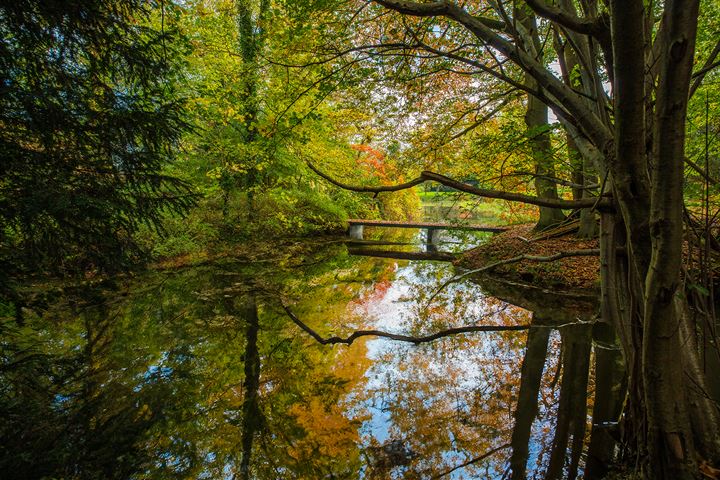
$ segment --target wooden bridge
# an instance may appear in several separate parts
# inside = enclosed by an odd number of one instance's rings
[[[349,236],[355,240],[363,240],[364,226],[373,227],[412,228],[426,230],[426,237],[428,246],[438,244],[438,231],[445,230],[480,231],[496,233],[505,231],[507,228],[473,224],[458,224],[434,222],[419,222],[359,219],[349,219]]]

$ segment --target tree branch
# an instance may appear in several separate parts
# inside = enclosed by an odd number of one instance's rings
[[[343,189],[352,191],[370,193],[393,192],[411,188],[427,181],[434,181],[459,191],[486,198],[492,198],[553,208],[572,209],[592,208],[597,205],[597,209],[601,211],[613,210],[612,198],[603,198],[598,201],[592,198],[574,200],[554,199],[549,199],[523,194],[490,189],[482,189],[450,178],[440,174],[428,171],[423,171],[420,176],[410,181],[401,184],[377,186],[356,186],[343,183],[338,181],[316,168],[313,164],[306,160],[308,167],[317,174],[329,182]]]
[[[444,472],[432,477],[432,480],[439,479],[446,476],[459,469],[463,468],[481,461],[492,455],[497,452],[511,447],[512,445],[508,443],[492,449],[480,456],[467,461],[448,470]]]
[[[526,0],[525,2],[536,14],[568,29],[580,33],[590,35],[602,35],[607,31],[608,27],[605,18],[601,16],[596,18],[582,18],[573,13],[556,6],[549,5],[543,0]]]
[[[689,158],[685,156],[684,162],[689,166],[696,172],[702,176],[706,180],[710,183],[714,185],[718,185],[718,180],[712,177],[702,168],[696,163]]]
[[[311,170],[332,184],[346,190],[364,193],[375,193],[400,191],[411,188],[427,181],[421,176],[410,181],[401,184],[380,186],[358,186],[346,184],[336,180],[318,169],[311,163],[306,160],[306,163]]]
[[[690,88],[689,97],[690,99],[700,86],[704,78],[708,72],[720,65],[720,62],[714,62],[720,52],[720,39],[716,44],[708,58],[701,69],[693,73],[692,77],[695,79],[693,83]]]
[[[393,340],[411,343],[416,345],[431,342],[438,339],[463,333],[480,332],[519,331],[530,329],[530,325],[501,326],[485,325],[475,325],[445,329],[430,335],[416,337],[401,334],[397,334],[376,330],[360,330],[354,332],[346,338],[335,336],[324,338],[302,321],[285,305],[281,304],[282,307],[293,322],[304,331],[319,343],[323,345],[343,344],[350,345],[359,338],[368,336],[386,338]]]
[[[421,17],[449,16],[454,5],[444,0],[425,3],[421,3],[402,1],[380,0],[375,0],[375,2],[387,8],[406,15]],[[473,16],[475,19],[487,27],[505,32],[507,27],[505,22],[486,17]]]

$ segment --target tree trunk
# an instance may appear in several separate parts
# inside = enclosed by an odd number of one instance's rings
[[[578,59],[578,55],[575,49],[581,49],[585,58],[590,57],[590,48],[585,37],[565,32],[570,46],[563,44],[558,32],[556,30],[555,35],[556,50],[558,54],[561,73],[564,82],[576,90],[585,92],[589,95],[595,95],[593,79],[585,67],[584,69]],[[597,179],[593,173],[594,167],[591,160],[581,154],[571,134],[566,127],[566,139],[568,158],[571,167],[573,183],[581,186],[596,183]],[[577,237],[586,239],[595,238],[598,234],[598,223],[594,212],[590,209],[581,209],[580,214],[580,224]],[[584,188],[573,188],[573,198],[577,200],[591,197],[590,192]],[[562,0],[562,6],[569,11],[575,13],[574,5],[568,0]],[[593,109],[594,105],[588,100],[588,108]]]
[[[571,480],[576,477],[581,453],[584,445],[584,436],[586,428],[587,408],[587,387],[589,368],[591,344],[591,331],[586,324],[561,328],[562,347],[563,351],[562,359],[563,369],[562,382],[557,417],[557,421],[550,460],[545,478],[549,480],[562,479],[567,457],[568,444],[571,444],[570,461],[567,472],[567,478]]]
[[[515,422],[512,435],[512,453],[510,464],[513,480],[524,480],[526,476],[526,471],[529,452],[529,443],[532,424],[536,417],[538,410],[538,395],[545,363],[550,329],[546,328],[529,328],[526,344],[526,350],[521,369],[520,386],[517,405],[514,414]],[[533,318],[533,325],[537,319],[534,313]]]
[[[682,312],[675,300],[680,284],[680,272],[682,261],[683,216],[684,146],[686,111],[694,48],[699,1],[668,1],[663,22],[665,34],[660,76],[656,97],[656,113],[653,152],[652,199],[650,217],[652,256],[646,280],[644,330],[646,337],[643,347],[642,365],[647,409],[648,433],[648,473],[655,478],[692,478],[696,468],[695,448],[686,396],[684,390],[684,362],[678,360],[678,352],[683,357],[695,355],[681,341]]]
[[[616,440],[610,433],[617,430],[624,398],[626,393],[625,369],[620,348],[617,343],[615,331],[612,326],[604,322],[595,324],[593,331],[593,337],[595,344],[595,391],[592,418],[593,423],[584,476],[588,479],[596,479],[605,478],[614,459]]]
[[[592,169],[591,162],[587,159],[582,157],[570,135],[566,135],[567,140],[568,156],[573,167],[573,182],[583,185],[593,184],[597,182],[596,176],[591,173]],[[590,209],[582,209],[580,212],[580,223],[577,237],[583,239],[589,239],[597,237],[599,232],[598,222],[595,213]],[[576,200],[591,198],[590,192],[586,189],[574,189],[573,196]]]
[[[254,438],[262,423],[262,418],[259,406],[260,364],[260,356],[258,348],[259,319],[255,297],[251,296],[241,310],[241,317],[246,321],[245,338],[244,372],[245,376],[243,383],[242,424],[240,475],[241,480],[248,480],[250,476],[250,468]]]
[[[555,170],[548,128],[548,106],[535,96],[528,94],[525,121],[529,136],[536,176],[534,182],[537,196],[541,198],[558,199],[557,184],[548,178],[555,178]],[[524,8],[515,8],[515,14],[519,21],[518,25],[520,34],[537,59],[540,55],[541,47],[535,17],[527,14]],[[539,211],[539,219],[536,225],[535,230],[542,230],[556,225],[564,220],[565,216],[561,209],[540,206]],[[529,74],[525,74],[525,82],[531,89],[539,89],[541,85]]]

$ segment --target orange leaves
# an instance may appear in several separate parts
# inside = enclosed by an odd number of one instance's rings
[[[389,183],[385,163],[385,154],[382,152],[373,148],[368,145],[360,144],[355,144],[351,145],[352,149],[365,154],[360,156],[357,160],[357,164],[369,167],[370,172],[376,175],[385,183]]]
[[[295,404],[290,408],[290,412],[295,418],[297,422],[306,432],[306,436],[301,440],[296,442],[289,453],[295,458],[299,459],[312,457],[316,451],[324,456],[335,457],[346,455],[350,451],[354,449],[359,440],[358,426],[356,421],[348,419],[344,414],[344,405],[335,405],[328,407],[319,398],[315,397],[305,404]]]

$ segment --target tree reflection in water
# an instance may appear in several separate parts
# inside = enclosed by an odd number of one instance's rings
[[[608,422],[615,421],[622,396],[622,366],[609,329],[592,323],[595,305],[578,302],[559,308],[557,295],[510,286],[485,278],[437,289],[454,273],[449,263],[349,256],[345,247],[334,245],[310,254],[263,263],[230,260],[169,273],[150,274],[119,289],[81,289],[66,293],[40,316],[29,315],[25,326],[3,318],[0,373],[1,455],[0,471],[12,473],[10,478],[235,478],[240,479],[313,478],[568,478],[584,471],[586,478],[601,475],[615,448]],[[280,305],[287,303],[301,319],[323,336],[370,328],[416,336],[465,325],[530,325],[527,331],[470,333],[418,345],[362,337],[351,345],[321,346],[290,321]]]

